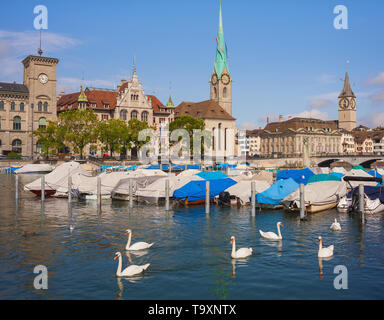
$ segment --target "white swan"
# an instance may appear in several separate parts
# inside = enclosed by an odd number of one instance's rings
[[[259,230],[260,233],[262,237],[271,240],[282,240],[282,236],[280,230],[280,226],[284,226],[283,225],[281,222],[277,222],[277,228],[278,234],[277,234],[273,232],[264,232],[261,230]]]
[[[129,229],[127,229],[125,233],[125,234],[129,234],[128,239],[125,250],[142,250],[150,248],[154,243],[148,244],[150,243],[142,242],[138,242],[131,245],[131,241],[132,231]]]
[[[146,264],[141,266],[135,265],[131,265],[126,268],[122,271],[122,264],[121,253],[116,251],[114,259],[115,261],[118,257],[119,258],[118,269],[117,267],[116,275],[119,277],[124,277],[133,276],[141,273],[147,269],[150,265],[151,264]]]
[[[231,257],[235,259],[244,258],[249,256],[252,255],[252,248],[241,248],[237,250],[236,251],[235,237],[233,236],[232,235],[230,243],[232,244],[232,248]]]
[[[331,230],[336,231],[340,231],[341,229],[340,223],[336,221],[338,220],[335,218],[335,220],[330,227]]]
[[[319,241],[319,244],[318,257],[323,258],[329,257],[333,256],[334,246],[335,245],[332,245],[328,247],[323,248],[322,245],[322,237],[320,236],[318,237]]]

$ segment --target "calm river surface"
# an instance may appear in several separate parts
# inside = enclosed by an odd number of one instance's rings
[[[249,208],[233,209],[212,206],[210,216],[205,216],[204,207],[175,208],[168,213],[161,207],[136,205],[130,213],[127,202],[104,201],[101,215],[97,213],[96,202],[78,202],[74,200],[72,206],[72,218],[69,212],[66,199],[47,199],[43,211],[40,199],[22,189],[22,185],[35,179],[36,175],[20,175],[19,199],[17,207],[15,199],[15,176],[0,174],[0,299],[384,299],[384,215],[367,216],[367,222],[363,227],[357,218],[331,211],[310,215],[308,221],[300,222],[297,214],[280,211],[257,212],[256,217],[251,217]],[[124,268],[130,260],[137,265],[151,263],[150,267],[143,276],[130,279],[118,279],[115,275],[117,263],[113,258],[116,251],[122,251]],[[123,232],[129,227],[133,232],[132,241],[155,242],[154,246],[141,256],[131,253],[129,257],[124,250],[127,239]],[[33,269],[37,265],[45,265],[48,270],[48,290],[36,290],[33,285],[34,277]],[[236,237],[237,247],[252,247],[254,254],[244,261],[232,261],[230,239],[232,235]],[[336,290],[333,285],[336,276],[333,272],[336,265],[345,265],[348,270],[348,290]],[[335,254],[331,260],[318,261],[317,254],[319,234],[323,237],[324,246],[335,244]],[[277,221],[283,222],[281,242],[271,242],[260,238],[259,230],[276,232]],[[342,228],[341,232],[332,232],[329,228],[335,217],[339,220]],[[68,230],[71,223],[76,227],[73,231]]]

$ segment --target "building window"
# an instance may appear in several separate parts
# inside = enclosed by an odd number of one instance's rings
[[[38,112],[42,112],[42,103],[40,100],[38,103]]]
[[[44,102],[44,112],[48,112],[48,103],[46,102]]]
[[[15,139],[14,141],[13,139],[12,146],[12,152],[18,153],[22,153],[22,144],[20,139]]]
[[[223,92],[223,98],[226,98],[227,96],[227,89],[228,88],[224,87]]]
[[[13,130],[21,130],[21,118],[18,116],[17,116],[13,118]]]
[[[22,101],[20,104],[20,111],[24,111],[24,104]]]
[[[215,128],[213,128],[212,131],[212,150],[215,150]]]
[[[12,101],[11,104],[11,111],[14,111],[15,109],[15,102]]]
[[[4,101],[0,101],[0,110],[4,110]]]
[[[148,113],[149,112],[146,111],[142,112],[141,117],[141,121],[147,122],[148,120]]]
[[[120,119],[123,120],[127,120],[127,111],[125,110],[121,110],[120,115]]]
[[[39,120],[39,130],[40,128],[45,129],[46,127],[46,119],[45,117],[41,117]]]
[[[108,120],[109,118],[109,116],[107,115],[102,115],[101,118],[103,120]]]
[[[216,99],[217,97],[217,90],[215,86],[214,88],[214,95]]]
[[[135,110],[134,109],[131,113],[131,119],[137,119],[138,115],[138,112]]]
[[[44,147],[43,142],[42,144],[39,140],[36,145],[36,152],[38,153],[42,153],[42,148]]]

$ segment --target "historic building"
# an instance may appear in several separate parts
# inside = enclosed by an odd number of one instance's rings
[[[263,130],[261,129],[256,129],[252,130],[246,130],[246,143],[247,149],[246,151],[248,156],[255,156],[260,155],[261,149],[261,134]]]
[[[221,4],[220,6],[219,21],[219,26],[217,40],[216,56],[210,82],[210,100],[199,102],[182,102],[175,108],[175,118],[179,117],[183,115],[187,115],[204,120],[205,124],[205,129],[212,132],[213,141],[210,150],[216,156],[234,155],[235,147],[235,136],[237,132],[235,121],[236,120],[232,115],[232,80],[229,71],[226,52],[226,48],[223,29]]]
[[[263,131],[260,133],[261,143],[261,154],[271,156],[300,156],[304,151],[305,146],[307,143],[310,155],[318,155],[326,153],[329,154],[341,152],[341,134],[338,129],[337,121],[325,121],[317,119],[307,118],[301,118],[295,117],[283,122],[281,117],[280,121],[267,124]]]
[[[36,56],[30,55],[23,60],[24,70],[23,84],[11,83],[0,83],[0,150],[2,154],[7,154],[11,152],[19,153],[24,156],[32,156],[39,152],[41,144],[30,134],[39,127],[45,127],[48,120],[57,120],[56,107],[56,91],[57,77],[56,79],[58,59],[40,56]]]

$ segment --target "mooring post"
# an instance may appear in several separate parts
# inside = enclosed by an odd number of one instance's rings
[[[129,207],[132,208],[133,208],[133,192],[132,179],[129,179]]]
[[[159,167],[161,171],[162,169],[163,171],[163,166],[161,162],[160,163]]]
[[[304,220],[305,218],[305,196],[304,185],[302,182],[300,185],[300,220]]]
[[[19,187],[19,177],[16,173],[15,178],[15,195],[16,201],[18,201],[19,193],[18,191]]]
[[[255,181],[252,181],[251,184],[251,200],[252,216],[255,216],[255,210],[256,198],[256,194]]]
[[[375,165],[374,173],[374,177],[377,177],[377,168]]]
[[[72,199],[72,194],[71,189],[72,191],[72,177],[70,176],[68,176],[68,203],[70,206]]]
[[[42,203],[44,202],[45,198],[45,177],[44,174],[41,178],[41,199]]]
[[[97,204],[100,211],[101,213],[101,205],[102,201],[101,192],[101,178],[99,177],[97,177],[97,200],[98,204]]]
[[[361,220],[364,225],[365,220],[364,209],[364,186],[365,185],[361,184],[359,186],[359,211],[361,215]]]
[[[166,211],[169,211],[169,190],[170,192],[169,187],[169,179],[166,179],[165,182],[165,203]]]
[[[172,163],[169,163],[169,173],[172,173]]]
[[[206,181],[206,188],[205,205],[205,213],[208,214],[209,214],[210,210],[210,181]]]

